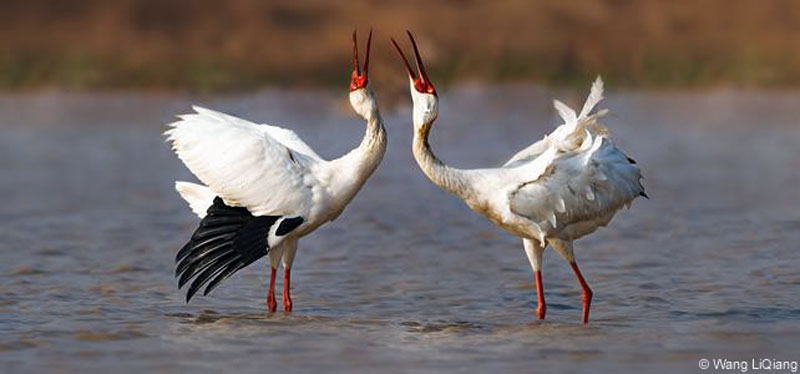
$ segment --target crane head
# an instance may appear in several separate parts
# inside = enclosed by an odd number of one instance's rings
[[[410,31],[406,31],[414,49],[416,65],[419,74],[415,73],[398,44],[392,37],[391,40],[394,46],[398,52],[410,77],[413,86],[416,91],[423,94],[429,94],[437,97],[436,91],[427,74],[414,38]]]
[[[367,87],[368,81],[368,67],[370,55],[372,31],[371,28],[366,45],[366,53],[362,70],[359,66],[359,59],[357,35],[357,30],[354,30],[352,38],[353,38],[353,67],[352,78],[350,86],[350,92]]]

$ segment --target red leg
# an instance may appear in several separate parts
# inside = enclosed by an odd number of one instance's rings
[[[292,312],[292,301],[290,295],[290,269],[284,269],[284,283],[283,300],[284,312]]]
[[[277,268],[271,268],[270,284],[269,284],[267,299],[268,312],[275,312],[277,309],[277,303],[275,299],[274,292],[276,277]]]
[[[584,324],[588,323],[590,306],[593,294],[592,290],[589,287],[582,275],[576,263],[572,261],[571,265],[574,272],[577,277],[580,284],[583,290],[582,298],[583,302],[583,322]]]
[[[544,296],[543,285],[541,271],[537,270],[535,273],[535,278],[537,294],[537,300],[538,306],[536,312],[538,319],[542,320],[545,318],[546,310],[546,304]]]

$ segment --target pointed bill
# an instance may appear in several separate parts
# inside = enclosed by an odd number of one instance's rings
[[[391,41],[401,58],[416,91],[420,93],[430,94],[436,96],[437,94],[435,89],[428,76],[418,48],[417,44],[410,31],[407,31],[408,36],[412,44],[415,56],[417,71],[415,72],[402,50],[396,41],[391,37]]]
[[[367,42],[366,54],[364,58],[363,70],[359,65],[359,56],[357,34],[357,28],[353,33],[352,37],[353,45],[353,54],[352,67],[353,65],[352,77],[350,87],[350,91],[354,91],[366,87],[368,83],[368,67],[370,56],[372,32],[371,28]]]
[[[402,50],[394,39],[395,38],[390,38],[390,39],[397,51],[401,58],[408,73],[410,78],[414,81],[416,81],[417,80],[415,71],[412,69],[407,59],[402,51]]]

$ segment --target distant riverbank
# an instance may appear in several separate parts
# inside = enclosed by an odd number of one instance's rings
[[[398,2],[394,3],[359,1],[337,2],[313,1],[269,4],[245,1],[218,2],[209,0],[160,2],[75,0],[65,4],[47,1],[11,0],[6,2],[0,20],[6,30],[0,34],[0,90],[24,90],[45,88],[182,90],[206,92],[250,90],[268,85],[319,87],[340,85],[349,77],[350,33],[357,24],[364,39],[370,25],[375,27],[373,66],[375,79],[388,84],[404,82],[405,78],[388,42],[390,36],[401,37],[406,27],[416,32],[431,73],[441,85],[456,81],[503,82],[527,82],[557,85],[583,85],[600,72],[613,86],[677,88],[729,85],[753,87],[799,87],[800,79],[800,2],[778,0],[761,2],[712,0],[703,2],[613,1]]]

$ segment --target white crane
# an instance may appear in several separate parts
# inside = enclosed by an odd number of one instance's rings
[[[607,225],[618,210],[640,196],[647,197],[641,184],[641,173],[635,162],[613,145],[606,127],[596,121],[608,112],[604,110],[591,114],[596,104],[602,99],[603,83],[598,76],[579,115],[557,99],[554,106],[565,122],[550,134],[519,152],[501,167],[478,169],[460,169],[449,167],[439,160],[431,150],[428,140],[429,133],[438,115],[438,96],[426,72],[413,36],[408,32],[415,53],[418,75],[414,72],[397,43],[391,40],[401,57],[410,77],[410,90],[413,102],[413,123],[414,127],[413,154],[424,174],[434,183],[443,189],[458,196],[473,210],[485,216],[500,227],[522,239],[524,248],[533,269],[538,297],[537,317],[544,320],[546,311],[541,274],[542,254],[549,243],[570,264],[583,290],[583,322],[587,324],[592,294],[578,267],[573,254],[573,241]]]
[[[274,292],[277,268],[282,261],[284,269],[283,307],[285,311],[292,311],[290,292],[290,271],[299,239],[325,223],[336,219],[381,162],[386,148],[386,135],[376,99],[368,83],[368,66],[372,34],[370,30],[363,70],[359,66],[356,32],[353,33],[353,69],[349,98],[354,111],[366,121],[366,132],[359,146],[338,159],[326,161],[319,156],[291,130],[269,125],[258,124],[208,109],[194,107],[196,113],[184,115],[165,132],[177,155],[189,169],[204,185],[177,181],[175,188],[202,220],[190,240],[176,255],[179,289],[194,277],[186,295],[187,302],[205,285],[204,296],[234,273],[264,256],[269,255],[271,274],[267,300],[269,312],[277,310]]]

